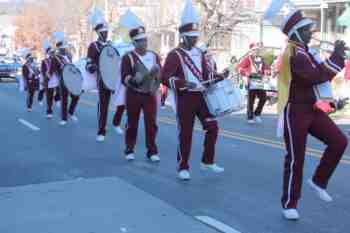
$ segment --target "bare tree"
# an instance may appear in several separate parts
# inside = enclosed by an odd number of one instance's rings
[[[241,0],[195,0],[201,6],[202,12],[202,23],[201,21],[204,42],[205,40],[209,45],[215,37],[222,35],[232,35],[234,32],[236,26],[241,23],[244,22],[244,23],[257,22],[258,19],[254,13],[253,9],[244,8],[243,1]]]

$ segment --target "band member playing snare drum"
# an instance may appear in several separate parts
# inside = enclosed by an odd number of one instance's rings
[[[177,151],[178,171],[178,178],[182,180],[190,180],[189,165],[188,161],[190,157],[192,142],[192,137],[195,117],[199,118],[205,131],[205,135],[204,150],[200,167],[204,170],[208,170],[219,173],[225,170],[214,163],[215,154],[215,146],[218,134],[218,123],[214,116],[210,114],[202,93],[205,88],[201,82],[209,79],[208,64],[203,53],[199,48],[195,47],[199,36],[199,18],[198,14],[194,8],[191,1],[187,1],[184,10],[182,14],[181,23],[179,30],[182,41],[179,46],[170,52],[167,57],[162,72],[162,82],[171,89],[176,97],[174,99],[178,126],[179,146]]]
[[[144,25],[136,15],[130,11],[127,11],[121,20],[121,24],[125,26],[129,31],[129,35],[135,48],[134,50],[125,54],[122,59],[121,74],[123,84],[127,87],[126,94],[126,100],[127,122],[125,138],[126,144],[125,155],[127,160],[131,161],[135,159],[134,149],[136,143],[139,120],[141,111],[143,112],[144,120],[147,152],[146,157],[153,162],[159,162],[160,158],[158,152],[158,148],[156,142],[156,137],[158,129],[157,122],[157,96],[160,83],[160,70],[161,66],[160,62],[160,58],[158,54],[147,49],[147,38]]]
[[[260,117],[267,99],[267,95],[263,85],[263,76],[269,73],[269,66],[265,65],[262,58],[259,54],[259,47],[255,43],[251,43],[249,47],[251,51],[251,54],[244,58],[237,64],[236,68],[239,73],[243,76],[248,78],[247,89],[248,87],[247,119],[248,123],[261,123],[262,121],[261,117]],[[255,111],[254,108],[254,104],[257,97],[259,101]]]
[[[312,32],[311,28],[314,23],[310,19],[304,18],[300,10],[293,10],[286,18],[283,23],[281,28],[283,33],[289,37],[288,46],[284,51],[282,64],[278,81],[280,122],[280,128],[283,132],[287,153],[285,159],[283,185],[282,206],[282,213],[285,218],[289,220],[296,220],[300,218],[297,209],[298,202],[301,196],[301,191],[303,179],[303,169],[307,136],[310,134],[327,145],[319,164],[312,178],[307,181],[310,186],[321,200],[328,202],[332,201],[332,197],[326,191],[329,181],[337,166],[347,146],[347,138],[336,125],[327,114],[331,110],[330,104],[319,98],[316,90],[320,85],[329,82],[344,66],[345,44],[341,41],[336,41],[334,51],[329,58],[323,61],[319,60],[311,54],[307,45],[311,39]]]
[[[58,75],[59,79],[60,93],[62,105],[61,103],[61,118],[60,125],[66,125],[68,118],[68,114],[69,112],[70,119],[76,122],[79,119],[75,115],[75,110],[78,103],[80,97],[76,95],[71,94],[64,83],[62,75],[63,75],[63,69],[65,64],[72,63],[72,55],[68,52],[66,43],[63,32],[55,32],[53,36],[54,36],[56,43],[56,47],[58,51],[53,57],[50,64],[49,75],[53,76],[54,75]],[[68,99],[70,95],[71,101],[68,110]]]
[[[111,99],[112,91],[105,86],[101,77],[99,70],[99,64],[100,54],[104,46],[108,44],[107,37],[108,39],[108,26],[106,21],[105,21],[103,13],[101,13],[99,9],[96,9],[90,16],[89,20],[98,36],[98,39],[90,44],[88,48],[87,57],[87,63],[86,68],[89,73],[97,75],[96,76],[97,85],[99,98],[98,105],[98,115],[97,113],[98,121],[98,129],[96,139],[96,141],[101,142],[105,141],[106,132],[106,128],[108,117],[108,111],[110,99]]]

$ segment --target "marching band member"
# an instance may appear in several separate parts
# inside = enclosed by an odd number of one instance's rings
[[[92,25],[98,36],[98,39],[90,44],[88,49],[87,56],[87,63],[86,68],[88,72],[96,76],[97,85],[99,97],[98,108],[98,130],[97,134],[96,141],[101,142],[105,140],[106,133],[106,129],[108,114],[108,109],[112,91],[107,88],[103,82],[99,72],[99,60],[100,54],[103,48],[109,42],[107,41],[108,35],[108,26],[103,15],[104,14],[97,9],[89,16],[89,21]]]
[[[46,39],[43,46],[46,57],[42,60],[41,65],[41,74],[44,80],[44,84],[46,92],[47,106],[47,118],[51,120],[53,111],[52,109],[53,105],[55,87],[57,89],[59,82],[58,76],[54,74],[52,77],[49,73],[50,66],[52,57],[54,52],[49,43]]]
[[[219,130],[217,120],[210,114],[202,93],[204,87],[201,82],[209,79],[210,76],[208,68],[208,64],[203,53],[199,48],[195,47],[199,36],[199,16],[193,6],[192,1],[188,0],[182,14],[181,23],[179,30],[182,41],[179,46],[171,51],[167,57],[162,72],[162,82],[174,92],[175,100],[176,115],[178,126],[179,145],[177,153],[178,169],[178,178],[182,180],[190,180],[189,166],[188,162],[190,157],[192,142],[192,137],[195,118],[197,116],[201,122],[205,133],[204,151],[202,156],[201,169],[208,170],[218,173],[223,172],[224,168],[220,167],[214,162],[215,154],[215,146]]]
[[[22,68],[22,76],[24,80],[25,85],[27,88],[27,111],[31,113],[32,109],[33,101],[36,89],[36,80],[37,72],[35,67],[34,66],[34,60],[32,55],[29,49],[28,48],[24,48],[22,54],[25,60],[25,62]]]
[[[289,220],[296,220],[300,218],[297,209],[298,202],[301,196],[301,191],[303,179],[303,167],[305,156],[305,150],[308,133],[328,145],[312,178],[308,180],[308,183],[321,200],[328,202],[332,201],[332,197],[326,191],[329,181],[347,146],[347,140],[345,136],[326,113],[332,110],[328,103],[318,98],[316,92],[319,85],[331,80],[344,66],[345,43],[341,41],[336,41],[334,51],[330,57],[322,62],[311,54],[307,45],[310,42],[312,33],[311,30],[313,23],[310,19],[304,18],[300,10],[293,10],[285,19],[281,27],[282,32],[289,37],[288,45],[283,54],[280,76],[278,79],[279,103],[278,107],[283,117],[280,117],[280,125],[284,132],[284,137],[287,153],[285,158],[282,203],[284,217]]]
[[[121,25],[128,29],[129,29],[129,35],[135,48],[133,51],[127,53],[122,57],[121,74],[123,84],[127,87],[126,94],[126,100],[127,122],[125,139],[126,143],[125,155],[127,160],[135,160],[134,148],[136,143],[139,120],[141,112],[142,110],[144,117],[147,153],[146,155],[149,160],[153,162],[159,162],[160,158],[158,154],[158,149],[156,143],[156,137],[158,129],[157,122],[157,93],[149,90],[143,89],[143,84],[151,80],[144,80],[147,78],[153,79],[153,81],[158,84],[157,90],[160,83],[160,58],[158,54],[147,49],[147,38],[145,32],[145,28],[142,23],[135,14],[128,10],[121,20]],[[141,73],[140,68],[143,67],[145,73]]]
[[[69,93],[67,88],[64,83],[62,75],[63,69],[65,64],[72,63],[72,56],[68,51],[66,42],[64,38],[64,32],[55,32],[53,36],[54,36],[56,42],[56,46],[58,51],[53,57],[51,61],[49,72],[50,76],[57,75],[59,78],[59,84],[61,100],[62,101],[61,106],[61,118],[60,125],[66,125],[68,118],[68,112],[71,120],[77,122],[78,120],[74,113],[80,97]],[[68,111],[67,111],[68,105],[68,100],[70,94],[71,100],[70,105]]]
[[[243,76],[248,77],[248,92],[247,115],[247,120],[249,124],[256,123],[261,123],[262,121],[261,117],[260,117],[267,99],[266,91],[261,87],[259,88],[254,86],[254,82],[258,80],[260,84],[261,83],[263,76],[269,72],[269,67],[263,63],[263,59],[259,54],[259,47],[254,43],[249,44],[249,49],[251,50],[251,54],[240,61],[236,66],[237,71]],[[254,104],[257,97],[259,100],[257,108],[254,111]]]

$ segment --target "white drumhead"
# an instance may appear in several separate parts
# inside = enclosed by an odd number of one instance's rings
[[[66,64],[63,69],[63,77],[64,85],[66,86],[70,93],[77,96],[81,94],[82,90],[82,86],[83,80],[82,76],[78,68],[72,64]]]
[[[99,69],[102,80],[106,87],[110,90],[114,91],[116,87],[118,77],[119,77],[121,57],[116,49],[110,45],[106,45],[102,50],[99,59]]]

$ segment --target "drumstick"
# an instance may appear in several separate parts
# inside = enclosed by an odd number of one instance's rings
[[[201,82],[201,84],[205,84],[217,81],[218,80],[222,80],[218,78],[215,79],[211,79],[206,81]]]

